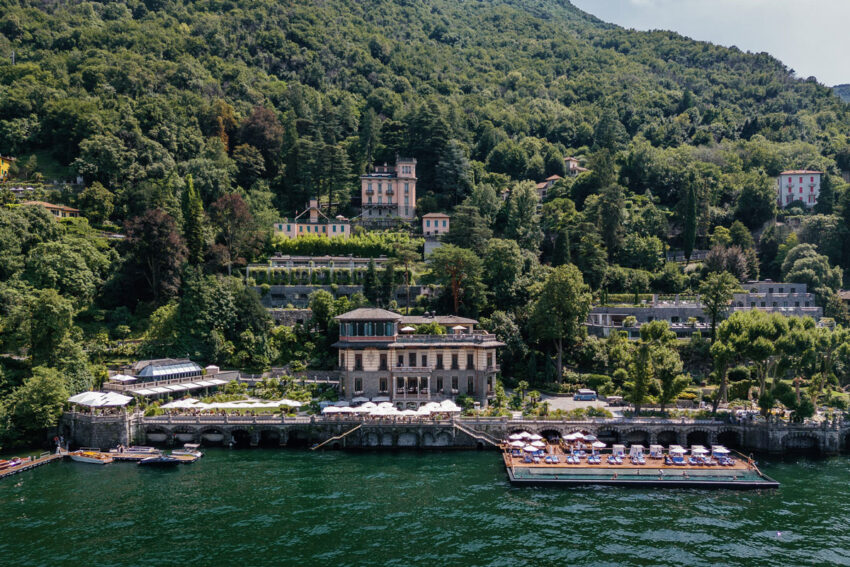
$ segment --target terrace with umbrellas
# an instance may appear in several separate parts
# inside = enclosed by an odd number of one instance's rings
[[[678,445],[672,445],[666,449],[660,445],[651,445],[647,448],[639,444],[633,444],[628,447],[623,444],[615,444],[610,447],[591,433],[576,431],[561,438],[547,440],[539,434],[521,431],[510,434],[503,442],[502,447],[505,461],[507,466],[576,467],[593,467],[606,468],[625,467],[631,469],[644,467],[653,469],[676,468],[707,468],[746,469],[750,465],[745,458],[734,458],[731,451],[721,445],[714,445],[709,449],[701,445],[695,445],[687,449]]]

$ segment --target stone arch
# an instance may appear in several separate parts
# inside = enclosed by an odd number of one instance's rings
[[[172,436],[171,432],[161,427],[151,427],[146,429],[145,434],[146,443],[155,444],[165,444],[170,440]]]
[[[658,433],[656,437],[657,443],[663,446],[668,447],[679,443],[679,435],[677,431],[671,430],[663,430]]]
[[[235,429],[231,431],[232,443],[233,448],[247,448],[251,446],[251,432],[244,429]]]
[[[295,448],[306,448],[309,443],[309,436],[307,432],[299,429],[291,429],[288,433],[288,437],[286,441],[286,447]]]
[[[217,428],[205,428],[200,431],[199,438],[201,443],[205,445],[223,445],[226,437],[223,431]]]
[[[622,437],[622,442],[629,445],[642,444],[640,445],[648,446],[650,441],[650,435],[648,431],[641,429],[632,429],[625,432]]]
[[[610,445],[611,444],[620,443],[620,434],[618,430],[612,429],[601,429],[596,435],[599,440]]]
[[[810,433],[799,432],[801,433],[790,433],[785,436],[782,441],[783,449],[789,452],[820,453],[822,448],[822,441],[817,435]]]
[[[743,447],[741,431],[733,429],[724,429],[717,433],[717,443],[731,449],[740,449]]]
[[[281,432],[277,429],[264,429],[260,431],[259,440],[259,446],[268,448],[279,447],[281,444]]]
[[[414,432],[408,431],[399,433],[397,440],[397,447],[417,447],[419,443],[418,435]]]
[[[364,435],[362,443],[363,442],[364,446],[369,447],[376,447],[380,446],[380,434],[374,431],[370,431]]]
[[[701,429],[695,429],[687,432],[686,437],[686,443],[688,447],[695,445],[702,445],[706,446],[710,445],[711,434],[707,430]]]
[[[198,438],[196,429],[188,426],[180,426],[174,429],[174,438],[176,442],[183,443],[193,443],[197,442]]]
[[[561,432],[557,429],[548,428],[543,430],[539,434],[549,441],[555,441],[561,438],[562,436]]]

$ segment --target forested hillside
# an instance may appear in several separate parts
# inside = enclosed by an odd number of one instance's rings
[[[403,270],[420,283],[441,284],[442,294],[417,308],[474,315],[509,344],[500,358],[505,377],[556,382],[553,343],[574,369],[621,376],[631,367],[623,344],[588,340],[566,351],[553,332],[547,302],[558,302],[558,285],[576,287],[571,303],[607,300],[609,292],[637,300],[648,293],[697,293],[708,282],[727,288],[752,278],[790,279],[808,284],[829,316],[846,323],[850,318],[837,293],[850,267],[850,192],[841,176],[850,170],[850,107],[824,85],[796,78],[774,58],[685,39],[673,33],[628,31],[595,19],[562,0],[121,0],[108,2],[0,0],[0,156],[14,156],[10,182],[0,186],[0,440],[19,441],[33,407],[52,409],[40,415],[47,424],[68,392],[98,386],[109,364],[142,356],[190,356],[202,362],[259,370],[283,364],[330,366],[334,314],[364,301],[385,305]],[[312,240],[289,246],[271,239],[271,222],[302,209],[313,194],[331,214],[357,215],[358,176],[376,161],[393,163],[397,155],[417,158],[417,212],[450,211],[453,229],[428,264],[417,264],[416,240],[409,235],[368,233],[342,247]],[[274,327],[255,292],[238,279],[246,262],[264,261],[273,250],[392,251],[399,257],[385,272],[368,274],[366,298],[314,297],[314,320],[302,327]],[[810,211],[799,201],[777,212],[775,177],[787,168],[825,171],[818,205]],[[84,217],[57,222],[42,208],[22,206],[9,187],[79,177],[83,185],[36,195],[80,209]],[[696,340],[687,364],[704,375],[712,368],[706,341]],[[666,262],[668,250],[710,250],[700,264]],[[534,185],[553,175],[561,175],[541,204]],[[574,155],[589,171],[568,177],[563,159]],[[463,287],[448,277],[462,270]],[[835,373],[850,380],[850,364]],[[715,278],[727,271],[733,283]],[[622,392],[622,378],[609,391]]]

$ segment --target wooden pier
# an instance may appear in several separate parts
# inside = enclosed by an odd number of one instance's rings
[[[18,473],[33,469],[40,466],[62,459],[66,456],[66,452],[60,453],[44,453],[38,457],[34,458],[30,458],[30,460],[24,461],[19,465],[5,469],[0,472],[0,479],[12,476]]]

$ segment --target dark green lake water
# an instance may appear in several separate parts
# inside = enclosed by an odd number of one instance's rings
[[[70,462],[55,463],[0,481],[0,565],[197,565],[201,566],[308,565],[657,565],[850,565],[850,459],[843,457],[821,460],[761,462],[764,472],[783,483],[779,490],[761,492],[596,488],[514,488],[509,485],[497,452],[398,453],[317,453],[277,450],[212,450],[198,462],[170,471],[140,469],[133,464],[115,463],[104,467]]]

